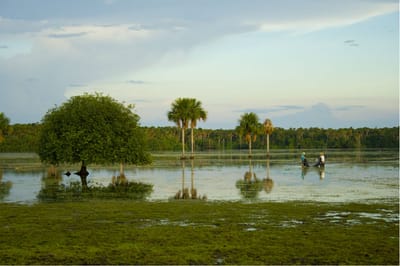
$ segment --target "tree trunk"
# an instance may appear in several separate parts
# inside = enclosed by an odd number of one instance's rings
[[[250,136],[249,145],[249,155],[248,155],[250,159],[252,156],[252,140]]]
[[[185,129],[183,126],[181,131],[182,137],[182,155],[181,159],[185,159]]]
[[[191,127],[191,159],[195,158],[194,157],[194,129],[195,128]]]
[[[124,176],[124,165],[121,161],[120,163],[120,175],[121,177]]]
[[[81,180],[82,187],[83,191],[86,191],[88,187],[87,184],[87,177],[89,174],[89,172],[88,172],[85,164],[83,160],[82,163],[80,171],[75,173],[76,175],[80,176]]]
[[[267,134],[267,158],[271,157],[270,156],[269,145],[269,134]]]

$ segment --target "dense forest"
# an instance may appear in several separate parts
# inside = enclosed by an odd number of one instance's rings
[[[337,148],[399,148],[399,127],[391,128],[343,128],[339,129],[305,128],[289,129],[275,128],[270,137],[270,148],[293,149],[324,148],[322,149]],[[194,130],[195,144],[195,151],[241,149],[247,149],[248,145],[243,137],[240,137],[237,131],[225,129],[204,129],[200,128]],[[41,129],[41,124],[16,124],[10,126],[8,133],[4,137],[0,144],[0,152],[37,152],[38,148],[39,133]],[[180,129],[173,127],[143,127],[146,137],[149,151],[177,151],[181,150],[181,146]],[[266,148],[266,136],[261,133],[253,144],[254,149]],[[190,140],[186,143],[188,151],[190,146]],[[190,132],[187,132],[187,139],[189,140]]]

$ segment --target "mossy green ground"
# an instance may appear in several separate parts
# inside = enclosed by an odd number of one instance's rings
[[[201,202],[195,201],[142,202],[115,200],[90,200],[92,201],[53,203],[43,203],[32,205],[0,204],[0,264],[394,264],[399,265],[399,204],[337,204],[292,202],[284,203]]]

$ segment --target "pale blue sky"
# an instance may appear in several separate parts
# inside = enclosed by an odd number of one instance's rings
[[[48,109],[65,102],[69,97],[87,92],[102,92],[126,103],[134,103],[143,125],[150,126],[173,125],[165,118],[172,101],[179,97],[196,97],[208,112],[209,119],[198,127],[209,128],[235,128],[242,113],[252,111],[259,115],[261,122],[269,117],[277,127],[382,127],[399,125],[399,1],[349,0],[259,0],[241,1],[229,0],[211,1],[161,0],[157,1],[99,0],[68,1],[0,0],[0,111],[10,118],[12,123],[24,123],[39,122]]]

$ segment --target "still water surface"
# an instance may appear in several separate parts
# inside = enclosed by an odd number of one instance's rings
[[[337,150],[329,151],[327,157],[327,164],[325,168],[311,167],[307,169],[301,169],[298,158],[300,151],[277,150],[272,152],[271,157],[268,161],[262,151],[256,152],[252,160],[248,159],[245,152],[237,153],[202,153],[197,155],[194,161],[181,161],[176,153],[155,154],[153,166],[131,167],[126,168],[125,173],[129,180],[153,184],[154,190],[147,200],[168,200],[174,197],[179,191],[196,189],[198,196],[205,197],[210,201],[226,200],[231,201],[243,200],[250,201],[289,201],[296,200],[309,201],[332,202],[399,201],[399,151],[366,150],[362,151],[341,151]],[[45,183],[43,179],[47,174],[46,169],[39,164],[35,155],[11,154],[0,154],[1,183],[0,190],[0,202],[33,203],[37,201],[37,195]],[[88,181],[92,184],[100,184],[106,186],[111,182],[111,176],[118,175],[119,167],[101,167],[88,165],[89,174]],[[61,182],[67,185],[71,182],[80,180],[78,176],[72,175],[68,177],[63,174]],[[62,172],[79,170],[79,166],[59,167]],[[317,156],[319,151],[308,150],[309,159]]]

